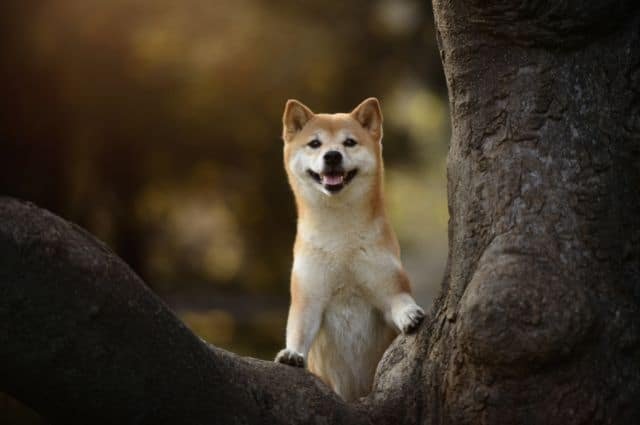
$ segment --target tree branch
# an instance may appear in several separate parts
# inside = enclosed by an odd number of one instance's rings
[[[125,423],[148,424],[174,423],[187,424],[220,423],[366,423],[368,419],[355,409],[346,405],[321,382],[303,370],[238,356],[208,345],[195,336],[131,270],[103,244],[80,228],[30,204],[7,198],[0,198],[0,388],[26,403],[50,420],[60,423]]]

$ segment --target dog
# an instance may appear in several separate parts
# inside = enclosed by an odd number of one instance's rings
[[[275,362],[307,368],[321,379],[346,401],[351,401],[370,393],[376,368],[383,354],[398,332],[408,333],[416,329],[425,317],[423,309],[417,305],[411,294],[410,283],[401,263],[398,242],[386,216],[383,197],[382,125],[383,117],[378,99],[370,98],[365,100],[350,113],[316,114],[298,100],[287,100],[283,117],[284,162],[289,182],[295,197],[298,219],[290,286],[291,300],[286,329],[286,347],[277,354]]]

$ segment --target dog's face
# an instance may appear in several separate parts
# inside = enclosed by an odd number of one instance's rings
[[[315,114],[300,102],[293,100],[287,102],[283,118],[283,130],[285,165],[290,181],[296,195],[307,199],[331,196],[359,196],[365,191],[370,190],[377,181],[382,170],[381,149],[382,127],[382,116],[378,101],[374,98],[369,98],[363,102],[350,113],[326,114]]]

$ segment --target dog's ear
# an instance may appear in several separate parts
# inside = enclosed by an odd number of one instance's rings
[[[376,98],[372,97],[365,100],[356,107],[351,113],[352,117],[361,124],[364,129],[368,131],[375,140],[381,140],[383,133],[382,125],[383,121],[383,118],[379,101]]]
[[[293,138],[315,114],[306,106],[297,100],[289,99],[286,104],[283,116],[283,138],[285,142],[290,142]]]

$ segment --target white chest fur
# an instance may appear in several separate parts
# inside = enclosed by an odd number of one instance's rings
[[[299,283],[308,296],[324,306],[319,318],[320,324],[316,338],[312,342],[308,358],[310,369],[328,382],[340,394],[348,400],[367,391],[370,386],[377,363],[393,335],[393,330],[385,321],[376,296],[378,287],[382,286],[389,277],[389,271],[395,268],[393,255],[377,242],[380,238],[380,230],[376,224],[364,226],[360,223],[347,222],[337,224],[310,232],[302,231],[299,236],[303,238],[303,248],[296,253],[293,272],[299,277]]]

